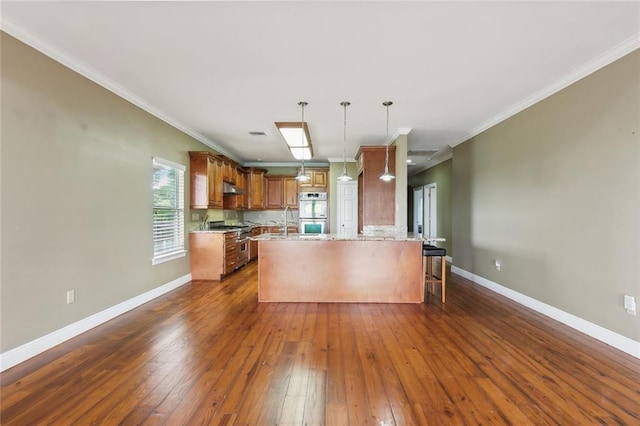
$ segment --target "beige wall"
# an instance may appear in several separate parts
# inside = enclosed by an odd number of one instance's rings
[[[636,51],[455,148],[453,158],[453,237],[454,265],[637,341],[640,337],[640,317],[627,314],[623,308],[623,294],[630,294],[640,298],[640,53]],[[493,268],[496,258],[502,262],[502,272]]]
[[[190,273],[188,256],[152,267],[152,216],[151,199],[152,157],[157,156],[188,166],[188,150],[204,150],[203,145],[110,92],[10,37],[2,32],[1,67],[1,140],[2,263],[1,274],[1,351],[4,352]],[[75,290],[76,303],[66,304],[66,290]],[[188,169],[186,206],[189,205]]]
[[[437,188],[437,224],[438,236],[444,237],[447,241],[438,243],[437,245],[446,249],[448,255],[453,257],[452,244],[452,212],[451,207],[452,165],[453,161],[450,159],[428,169],[413,176],[409,177],[408,184],[411,189],[408,193],[408,197],[411,197],[408,204],[412,206],[413,188],[420,187],[429,184],[435,183]],[[411,210],[410,214],[411,220],[413,215]]]

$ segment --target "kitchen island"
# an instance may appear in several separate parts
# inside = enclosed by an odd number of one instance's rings
[[[362,236],[344,238],[331,234],[310,235],[306,234],[265,234],[254,238],[258,243],[258,298],[260,302],[358,302],[381,303],[421,303],[424,299],[424,285],[422,265],[422,238],[407,236]]]

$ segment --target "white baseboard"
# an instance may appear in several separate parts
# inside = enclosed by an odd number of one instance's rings
[[[518,303],[549,317],[620,350],[637,358],[640,358],[640,343],[632,339],[609,330],[571,314],[496,283],[452,265],[452,272],[506,297]]]
[[[24,361],[108,321],[154,299],[191,281],[191,274],[187,274],[161,286],[78,321],[18,347],[0,354],[0,372],[8,369]]]

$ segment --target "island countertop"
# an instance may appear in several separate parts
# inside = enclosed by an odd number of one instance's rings
[[[383,235],[369,235],[359,234],[355,236],[342,236],[338,234],[308,234],[290,233],[286,235],[282,233],[269,233],[256,236],[250,237],[251,240],[258,241],[405,241],[416,241],[431,242],[446,241],[441,237],[427,238],[410,233],[405,234]]]
[[[377,303],[421,303],[424,299],[424,284],[422,264],[422,252],[423,238],[411,235],[361,235],[346,238],[333,234],[308,235],[302,234],[265,234],[251,238],[258,241],[258,301],[263,302],[354,302]]]

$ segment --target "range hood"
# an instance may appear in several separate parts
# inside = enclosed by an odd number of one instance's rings
[[[232,184],[225,181],[223,181],[223,195],[240,195],[244,193],[240,188]]]

